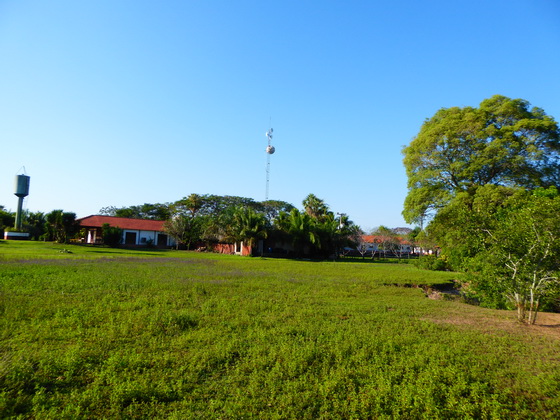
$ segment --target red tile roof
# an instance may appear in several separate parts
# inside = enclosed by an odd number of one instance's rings
[[[95,215],[91,215],[77,220],[81,227],[101,227],[106,223],[114,227],[118,227],[122,229],[131,230],[156,231],[161,232],[163,229],[164,221],[126,218],[118,217]]]
[[[362,235],[362,240],[367,243],[383,243],[386,238],[380,235]],[[399,236],[394,237],[399,243],[404,244],[410,244],[410,242],[406,240]]]

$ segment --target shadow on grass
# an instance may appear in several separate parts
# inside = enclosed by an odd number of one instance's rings
[[[355,263],[372,264],[370,263],[379,264],[412,264],[415,259],[410,259],[404,258],[400,259],[394,258],[388,258],[376,259],[374,260],[370,258],[363,259],[358,257],[354,258],[355,257],[345,257],[334,260],[332,259],[324,260],[322,261],[333,261],[339,263]]]
[[[159,250],[150,250],[149,252],[144,249],[139,249],[135,250],[127,249],[112,248],[112,251],[104,250],[89,250],[90,253],[111,254],[111,255],[122,254],[129,254],[133,255],[136,254],[140,254],[143,256],[160,256],[163,252]]]
[[[412,264],[417,258],[404,258],[400,259],[394,258],[385,258],[372,260],[371,258],[367,258],[363,259],[359,257],[344,257],[335,259],[331,258],[308,258],[288,257],[284,256],[280,257],[276,256],[267,256],[266,254],[263,256],[254,256],[254,258],[260,258],[264,260],[269,259],[273,260],[276,259],[282,259],[286,260],[306,262],[317,263],[331,262],[340,263],[346,263],[381,264]]]
[[[77,243],[79,244],[71,244],[85,249],[86,249],[90,252],[95,253],[105,253],[128,252],[133,253],[140,252],[144,253],[149,252],[154,254],[152,255],[156,255],[168,252],[170,249],[149,248],[145,247],[130,247],[124,246],[114,247],[110,247],[106,245],[101,245],[83,244]]]

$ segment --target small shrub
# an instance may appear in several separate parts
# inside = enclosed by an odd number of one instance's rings
[[[443,256],[439,257],[434,255],[427,255],[419,258],[415,261],[415,265],[419,268],[435,271],[449,271],[450,267],[447,259]]]
[[[111,226],[106,222],[102,227],[102,235],[104,244],[114,248],[118,246],[122,242],[122,238],[123,230],[120,228]]]

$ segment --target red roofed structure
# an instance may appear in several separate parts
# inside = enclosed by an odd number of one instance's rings
[[[169,247],[174,245],[174,241],[164,231],[163,227],[165,222],[163,221],[117,217],[97,215],[91,215],[77,220],[80,226],[87,230],[86,243],[95,244],[102,243],[102,227],[105,223],[112,227],[117,227],[123,230],[123,244],[128,245],[146,246],[150,243],[159,247]]]
[[[375,252],[381,251],[385,254],[389,253],[398,254],[408,253],[414,252],[414,249],[410,242],[399,236],[394,236],[390,237],[381,235],[362,235],[362,243],[367,245],[367,250]]]

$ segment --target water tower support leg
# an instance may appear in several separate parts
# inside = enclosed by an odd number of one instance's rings
[[[21,231],[22,227],[22,215],[23,201],[23,197],[18,197],[18,204],[16,216],[15,227],[17,231]]]

